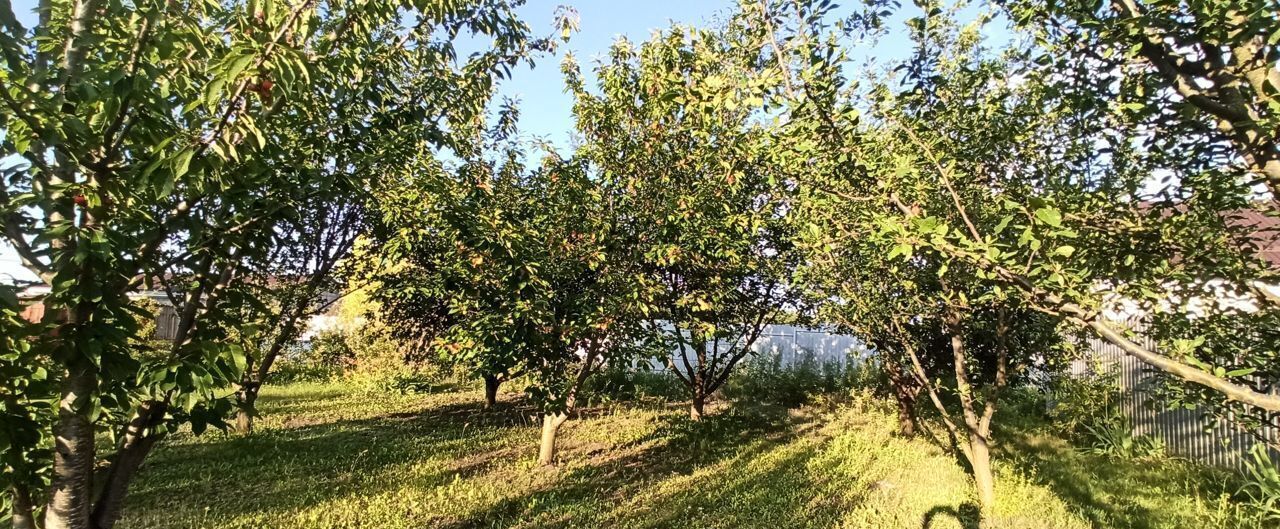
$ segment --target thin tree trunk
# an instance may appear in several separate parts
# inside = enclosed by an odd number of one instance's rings
[[[705,397],[700,390],[695,390],[695,394],[692,400],[690,408],[690,419],[696,422],[702,420],[705,415]]]
[[[951,445],[961,452],[967,451],[967,443],[963,443],[960,438],[958,426],[942,401],[935,383],[930,380],[913,346],[907,342],[903,342],[903,347],[906,354],[911,363],[914,375],[918,382],[925,391],[940,417],[945,427]]]
[[[67,379],[63,382],[57,421],[53,427],[55,448],[53,475],[44,526],[48,529],[88,529],[92,496],[92,477],[96,458],[94,428],[85,411],[97,385],[95,369],[87,359],[78,357],[77,344],[64,337],[57,339],[63,347],[71,348],[74,360],[67,363]],[[72,3],[68,31],[63,47],[62,73],[55,99],[61,99],[60,107],[68,103],[67,98],[75,92],[70,88],[78,79],[88,44],[83,37],[91,31],[99,4],[99,0],[80,0]],[[62,150],[54,148],[59,167],[49,178],[48,184],[52,187],[76,182],[76,168]],[[87,320],[91,305],[83,300],[78,306],[64,313],[66,326],[72,329]],[[52,209],[46,220],[51,224],[70,219],[74,222],[74,213],[69,203]],[[55,240],[50,244],[55,250],[74,251],[74,237]],[[79,226],[86,230],[92,229],[95,223],[92,214],[86,208]],[[91,283],[87,266],[82,266],[79,275],[83,286]],[[46,29],[47,13],[41,13],[42,29]],[[91,174],[87,183],[94,184],[94,178]]]
[[[543,466],[551,466],[554,462],[556,451],[556,445],[559,429],[568,419],[575,407],[577,395],[587,379],[593,371],[599,351],[596,344],[591,344],[572,385],[569,387],[564,409],[557,413],[544,413],[542,434],[539,452],[538,465]]]
[[[34,508],[29,489],[24,485],[14,485],[12,488],[12,509],[11,522],[13,529],[36,529],[36,522],[34,518]]]
[[[985,517],[991,513],[995,503],[994,478],[990,457],[990,448],[987,436],[982,431],[971,431],[969,438],[970,449],[969,454],[969,460],[973,473],[981,511]]]
[[[976,486],[984,513],[989,513],[995,506],[994,478],[990,460],[990,441],[991,425],[1001,392],[1007,384],[1008,376],[1009,351],[1007,309],[1002,306],[997,309],[996,334],[997,368],[994,382],[986,395],[983,412],[977,422],[976,429],[971,425],[971,463],[974,469]]]
[[[258,383],[253,381],[245,381],[236,394],[236,398],[237,408],[235,430],[242,434],[248,434],[253,432],[253,411],[259,387]]]
[[[914,410],[914,399],[907,399],[899,395],[895,399],[897,403],[898,429],[899,435],[903,437],[914,437],[917,428]]]
[[[907,377],[898,363],[890,358],[883,358],[884,363],[896,404],[899,426],[899,434],[904,437],[914,437],[917,427],[917,420],[915,412],[915,404],[920,387],[913,383],[914,379]]]
[[[501,382],[501,381],[496,375],[484,374],[483,377],[485,384],[485,396],[484,409],[488,410],[493,409],[496,405],[496,398]]]
[[[65,381],[58,413],[58,420],[54,426],[55,446],[53,476],[44,525],[46,529],[89,529],[89,517],[92,498],[92,479],[96,456],[93,425],[83,411],[92,395],[96,380],[88,366],[73,370]]]
[[[163,402],[149,401],[141,405],[138,412],[127,426],[105,481],[104,487],[92,513],[92,521],[94,529],[111,529],[119,519],[130,484],[158,439],[151,430],[164,414],[167,407]]]
[[[296,323],[300,315],[300,310],[293,310],[285,320],[271,345],[256,368],[247,369],[242,378],[241,388],[237,393],[237,406],[236,431],[246,434],[252,433],[255,412],[254,406],[261,387],[269,375],[270,370],[284,348],[292,339],[295,334]]]
[[[696,346],[696,354],[698,362],[696,369],[691,378],[692,385],[690,389],[692,393],[690,409],[690,419],[694,421],[701,421],[705,415],[705,406],[707,390],[709,379],[713,374],[708,372],[707,353],[707,341],[693,336],[692,341]]]
[[[235,430],[242,434],[250,434],[253,430],[253,419],[251,414],[245,409],[238,409],[236,416]]]
[[[989,428],[983,428],[985,421],[979,417],[975,407],[972,388],[967,369],[967,354],[961,332],[960,317],[953,312],[949,312],[944,318],[945,327],[950,336],[950,341],[953,357],[957,394],[960,401],[967,434],[965,441],[969,448],[963,452],[971,467],[979,498],[980,508],[984,518],[990,513],[995,501],[994,492],[994,479],[990,463],[989,440],[987,434]]]
[[[568,418],[568,414],[564,412],[556,414],[544,414],[538,461],[539,466],[549,466],[553,464],[556,453],[556,445],[560,426],[564,424]]]

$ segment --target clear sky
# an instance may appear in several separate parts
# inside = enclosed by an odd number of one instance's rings
[[[554,10],[560,5],[573,5],[580,17],[580,32],[573,35],[569,43],[561,46],[555,56],[544,56],[536,61],[533,68],[523,67],[500,87],[501,94],[518,100],[521,113],[520,127],[523,134],[549,140],[562,149],[566,147],[573,124],[570,114],[572,100],[564,90],[559,66],[566,52],[573,52],[586,73],[597,58],[602,56],[617,37],[625,36],[634,41],[646,40],[654,30],[669,26],[673,22],[695,24],[710,22],[718,13],[723,14],[737,3],[733,0],[532,0],[518,9],[522,17],[537,35],[550,34],[553,29]]]
[[[580,17],[580,32],[573,35],[568,45],[562,45],[555,56],[543,55],[532,67],[524,66],[515,71],[512,78],[502,82],[500,94],[518,100],[521,113],[520,128],[524,135],[548,140],[561,149],[568,147],[573,124],[571,116],[571,98],[564,91],[559,65],[566,52],[572,52],[579,60],[585,72],[589,71],[597,57],[601,57],[615,39],[624,35],[634,41],[646,40],[654,30],[667,27],[672,23],[699,24],[711,22],[734,7],[737,0],[530,0],[518,9],[520,14],[536,35],[552,35],[555,9],[560,5],[573,5]],[[891,32],[874,48],[863,51],[884,58],[904,56],[908,49],[901,21],[906,17],[898,16],[891,23]],[[19,263],[11,248],[0,243],[0,281],[6,281],[9,276],[25,279],[34,279]],[[24,26],[31,27],[36,19],[33,11],[37,0],[12,0],[13,10]],[[469,46],[479,46],[478,42],[463,42],[458,46],[464,54]]]

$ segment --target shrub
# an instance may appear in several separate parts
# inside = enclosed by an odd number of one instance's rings
[[[807,403],[816,395],[835,392],[876,383],[879,378],[878,370],[868,362],[849,359],[850,367],[844,367],[838,362],[827,362],[819,363],[811,352],[805,351],[798,362],[783,367],[781,356],[776,354],[761,354],[753,356],[730,379],[724,390],[725,396],[731,399],[778,404],[788,407],[795,407]]]
[[[1122,395],[1118,382],[1118,374],[1096,363],[1083,374],[1075,375],[1064,373],[1049,380],[1050,399],[1047,404],[1047,416],[1060,430],[1068,433],[1081,447],[1081,452],[1130,459],[1146,459],[1163,457],[1165,448],[1161,440],[1147,436],[1133,434],[1132,424],[1118,408]]]
[[[1250,451],[1250,459],[1246,462],[1244,475],[1245,483],[1240,490],[1241,494],[1247,497],[1251,506],[1259,512],[1263,518],[1271,522],[1280,522],[1280,473],[1268,452],[1266,445],[1256,443]]]
[[[299,355],[300,359],[317,366],[327,368],[339,373],[353,368],[355,364],[355,353],[349,345],[346,336],[343,332],[335,330],[328,330],[319,333],[312,339],[308,347]]]
[[[1131,459],[1149,459],[1162,457],[1164,453],[1164,444],[1158,439],[1141,435],[1133,436],[1131,423],[1121,415],[1113,414],[1089,422],[1081,423],[1086,444],[1081,450],[1087,453]]]
[[[336,331],[321,332],[309,342],[295,344],[283,351],[274,364],[270,376],[271,383],[286,383],[308,381],[326,381],[339,377],[351,363],[351,354],[342,334]]]
[[[348,330],[329,330],[318,333],[308,344],[300,345],[282,355],[273,369],[271,376],[274,382],[322,381],[341,378],[359,390],[369,392],[415,393],[426,391],[433,385],[448,375],[438,364],[410,360],[395,341],[372,326],[363,326]]]
[[[668,373],[624,366],[609,366],[589,379],[586,394],[590,403],[594,404],[650,398],[656,398],[666,400],[680,400],[685,398],[687,390],[675,376]]]
[[[1047,413],[1050,420],[1064,431],[1077,435],[1087,433],[1084,425],[1101,420],[1107,420],[1119,413],[1117,408],[1121,394],[1118,383],[1118,375],[1113,372],[1108,372],[1099,366],[1092,366],[1086,374],[1078,376],[1067,374],[1062,374],[1051,379],[1049,383],[1050,396]]]
[[[333,380],[341,375],[341,371],[332,367],[298,358],[280,358],[275,364],[270,375],[270,382],[278,384],[284,384],[298,382],[320,382]]]

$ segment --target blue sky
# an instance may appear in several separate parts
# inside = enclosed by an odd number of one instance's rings
[[[552,33],[555,8],[562,4],[574,6],[580,17],[581,31],[573,35],[569,43],[561,46],[555,56],[544,56],[537,60],[533,68],[522,67],[500,86],[501,94],[518,100],[521,113],[520,125],[523,134],[549,140],[562,149],[566,147],[573,124],[570,114],[572,100],[564,90],[559,65],[567,52],[572,52],[580,62],[584,71],[590,69],[596,57],[602,57],[613,41],[623,35],[634,41],[647,39],[653,30],[667,27],[673,22],[695,24],[711,21],[717,13],[724,13],[737,3],[733,0],[580,0],[576,2],[561,0],[532,0],[519,9],[521,16],[537,35]]]
[[[515,71],[511,79],[502,82],[500,94],[518,100],[521,113],[520,128],[525,136],[546,139],[562,150],[568,147],[573,124],[570,113],[572,101],[563,88],[559,65],[566,52],[573,52],[586,72],[592,68],[595,58],[603,56],[614,39],[624,36],[636,41],[646,40],[654,30],[667,27],[673,23],[700,24],[711,22],[734,7],[736,0],[531,0],[519,8],[520,15],[538,36],[554,33],[553,21],[556,8],[561,5],[573,5],[580,17],[580,32],[573,35],[569,43],[561,46],[556,55],[539,57],[534,67],[523,66]],[[903,15],[892,19],[889,34],[873,48],[860,48],[867,57],[873,55],[884,59],[904,56],[909,50],[902,26]],[[0,243],[0,281],[6,281],[9,276],[28,280],[33,278],[19,263],[11,248]],[[15,13],[25,26],[31,27],[36,19],[33,11],[37,0],[11,0]],[[848,0],[838,12],[842,13],[861,4],[856,0]],[[481,42],[460,43],[461,52],[469,46],[480,46]],[[993,38],[1003,38],[1002,30],[994,30]]]

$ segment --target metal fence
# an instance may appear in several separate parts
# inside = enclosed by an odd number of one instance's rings
[[[855,336],[838,334],[818,328],[810,328],[787,325],[768,325],[751,348],[753,355],[776,359],[782,367],[790,367],[810,360],[818,365],[839,365],[842,369],[860,361],[871,353],[867,345]],[[654,359],[650,361],[650,368],[655,371],[663,371],[667,369],[666,360]],[[679,355],[682,351],[678,347],[671,352],[674,366],[682,366]],[[696,365],[696,357],[691,350],[687,356],[692,365]],[[721,351],[725,350],[732,344],[720,343]]]
[[[1089,342],[1092,359],[1078,360],[1073,366],[1073,373],[1079,375],[1093,370],[1099,365],[1104,372],[1115,374],[1122,392],[1120,404],[1121,410],[1130,421],[1135,435],[1148,436],[1162,441],[1168,453],[1216,466],[1235,469],[1243,469],[1253,445],[1262,444],[1256,436],[1237,427],[1228,420],[1217,420],[1203,416],[1202,410],[1168,409],[1152,395],[1158,376],[1157,372],[1136,358],[1126,354],[1117,346],[1094,336]],[[1269,440],[1272,447],[1267,447],[1274,461],[1280,461],[1280,452],[1272,448],[1280,438],[1280,431],[1265,426],[1258,435]],[[1150,350],[1156,350],[1156,341],[1143,335],[1144,325],[1133,321],[1125,323],[1138,334],[1137,343]]]

